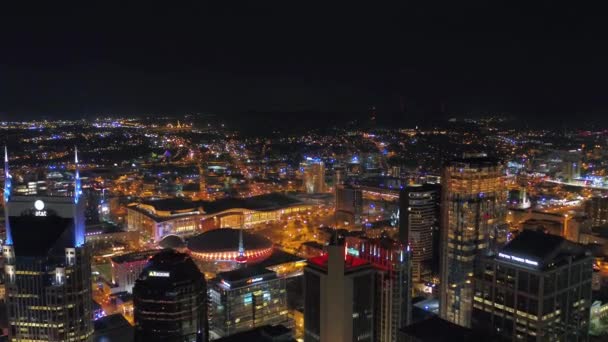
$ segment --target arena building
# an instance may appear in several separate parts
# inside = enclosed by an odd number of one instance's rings
[[[194,260],[209,262],[232,262],[236,263],[239,256],[239,234],[242,233],[242,241],[244,253],[247,263],[255,264],[261,262],[273,254],[273,243],[265,237],[242,231],[238,229],[222,228],[205,232],[189,239],[187,245],[188,250]]]
[[[268,194],[244,199],[231,198],[214,201],[193,201],[181,198],[161,199],[153,199],[138,203],[132,203],[127,207],[128,215],[128,230],[139,231],[144,240],[158,242],[168,235],[191,236],[200,232],[218,228],[235,227],[249,227],[268,222],[280,220],[283,216],[312,210],[315,205],[302,202],[295,198],[279,194]]]

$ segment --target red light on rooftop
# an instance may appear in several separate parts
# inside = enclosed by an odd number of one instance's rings
[[[363,259],[359,258],[349,255],[345,255],[345,269],[347,270],[355,268],[369,264],[369,262]],[[326,269],[327,267],[329,257],[327,253],[326,254],[316,257],[309,259],[308,262],[323,268]]]

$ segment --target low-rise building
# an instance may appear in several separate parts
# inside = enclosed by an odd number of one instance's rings
[[[112,257],[111,260],[112,282],[115,287],[111,288],[113,293],[122,292],[127,292],[131,293],[137,279],[149,260],[152,257],[160,251],[158,250],[149,250],[147,251],[143,251],[124,254]]]
[[[210,299],[210,330],[215,336],[223,337],[253,329],[261,326],[282,324],[292,329],[293,323],[289,315],[287,304],[286,279],[278,277],[276,272],[260,267],[254,267],[243,268],[232,271],[220,273],[210,283],[209,295]]]

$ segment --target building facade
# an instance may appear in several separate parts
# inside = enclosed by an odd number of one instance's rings
[[[497,255],[480,260],[475,274],[475,287],[472,324],[475,329],[483,330],[509,341],[588,341],[591,301],[591,281],[593,269],[592,257],[582,246],[559,237],[534,231],[524,231],[501,250]]]
[[[355,186],[347,185],[337,185],[335,192],[336,197],[335,200],[335,215],[338,222],[348,222],[352,224],[360,224],[363,204],[362,190]]]
[[[411,320],[411,266],[410,259],[411,251],[404,245],[385,236],[376,239],[346,238],[347,244],[347,253],[361,258],[371,263],[375,269],[374,320],[374,341],[381,342],[389,342],[398,340],[399,330],[409,324]]]
[[[111,262],[112,282],[114,286],[111,290],[115,293],[120,292],[127,292],[132,293],[133,288],[138,278],[150,259],[160,251],[156,250],[150,250],[148,251],[134,252],[115,256],[110,259]]]
[[[129,231],[139,231],[143,239],[147,241],[151,240],[157,242],[167,235],[183,235],[194,234],[201,229],[202,210],[193,203],[190,207],[184,202],[177,200],[159,200],[142,203],[135,203],[127,206],[127,227]]]
[[[445,167],[442,182],[441,219],[440,302],[440,316],[449,321],[469,328],[472,311],[474,263],[477,258],[486,254],[506,242],[506,218],[507,190],[502,166],[498,161],[488,158],[479,157],[458,160],[451,162]]]
[[[189,236],[212,229],[229,227],[242,228],[279,220],[285,215],[309,211],[316,206],[305,203],[293,198],[279,194],[267,194],[244,199],[237,199],[231,198],[208,202],[202,201],[192,201],[181,198],[159,199],[147,201],[143,203],[132,203],[127,206],[127,226],[129,231],[138,231],[143,240],[158,242],[168,235]]]
[[[354,341],[373,341],[374,335],[374,288],[376,279],[372,265],[363,259],[345,254],[345,246],[335,244],[328,246],[328,253],[322,256],[310,259],[304,271],[304,342],[333,341],[339,342]]]
[[[325,192],[326,188],[325,179],[325,166],[323,162],[317,159],[308,158],[302,167],[303,171],[303,190],[307,193],[311,194],[316,193],[320,193]]]
[[[224,337],[266,325],[274,325],[281,324],[291,328],[294,324],[288,314],[286,283],[285,278],[278,277],[276,272],[260,267],[254,267],[250,266],[232,271],[220,273],[212,282],[209,293],[211,312],[211,330],[216,336]]]
[[[9,339],[13,341],[91,341],[93,337],[90,254],[84,242],[84,203],[80,198],[81,193],[79,173],[77,167],[73,195],[68,197],[11,196],[10,177],[8,170],[8,159],[5,155],[5,175],[7,180],[4,191],[7,236],[3,251],[6,293],[6,302],[9,325]]]
[[[434,235],[439,233],[438,225],[439,223],[439,187],[435,185],[426,184],[418,186],[408,186],[401,190],[399,198],[399,239],[401,243],[409,245],[411,253],[412,276],[412,280],[416,282],[422,281],[424,277],[430,278],[432,267],[431,265],[433,257],[433,243]]]
[[[135,341],[141,342],[156,341],[193,342],[208,341],[207,294],[207,288],[204,276],[188,255],[170,250],[165,250],[152,257],[142,272],[133,289],[135,332]]]
[[[591,221],[591,225],[594,227],[599,226],[603,226],[608,224],[608,197],[599,196],[595,196],[585,202],[585,212]]]

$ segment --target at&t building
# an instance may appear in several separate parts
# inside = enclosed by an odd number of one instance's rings
[[[11,196],[11,179],[8,168],[8,159],[5,153],[5,191],[6,243],[3,247],[3,255],[5,262],[6,299],[8,315],[10,340],[19,341],[91,341],[93,334],[91,301],[90,256],[85,246],[84,213],[84,201],[80,200],[81,191],[79,174],[76,168],[73,196],[66,197]]]

